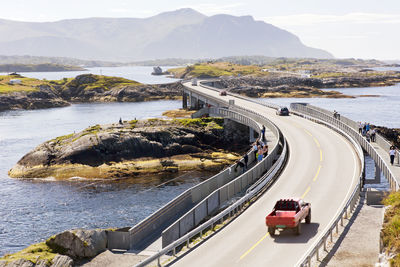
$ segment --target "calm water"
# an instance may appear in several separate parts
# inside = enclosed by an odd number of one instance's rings
[[[330,110],[337,110],[339,113],[356,121],[369,122],[373,124],[393,128],[400,128],[400,120],[398,107],[400,107],[400,84],[388,87],[353,88],[337,89],[327,89],[341,92],[348,95],[380,95],[380,97],[359,97],[351,99],[347,98],[340,99],[318,98],[284,98],[260,99],[260,100],[285,106],[289,106],[293,102],[303,102],[308,103]]]
[[[187,173],[173,182],[157,188],[160,183],[172,178],[165,175],[152,177],[137,183],[127,180],[108,182],[94,181],[54,182],[10,179],[7,175],[7,171],[25,154],[39,144],[54,137],[81,130],[91,125],[117,122],[120,117],[124,119],[160,117],[163,111],[180,107],[181,101],[152,101],[154,102],[134,103],[79,104],[63,108],[27,111],[10,111],[0,113],[0,254],[17,251],[28,245],[67,229],[76,228],[100,228],[132,226],[156,210],[174,197],[210,174]],[[378,94],[382,97],[347,99],[270,99],[266,101],[287,105],[292,102],[308,102],[331,110],[336,109],[342,114],[354,119],[391,127],[400,127],[400,120],[395,109],[399,106],[400,100],[399,93],[400,85],[391,87],[379,88],[336,89],[348,94]]]
[[[166,175],[150,177],[138,184],[130,180],[125,180],[105,183],[96,181],[53,182],[9,179],[6,172],[25,154],[39,144],[54,137],[81,130],[91,125],[118,122],[119,118],[126,119],[156,117],[160,117],[163,111],[181,107],[181,101],[153,101],[155,102],[131,103],[79,104],[68,107],[43,110],[27,111],[12,111],[0,113],[0,255],[19,250],[28,245],[41,240],[64,230],[74,228],[103,228],[132,226],[147,216],[177,195],[210,174],[186,173],[173,182],[160,187],[155,186],[174,177]]]
[[[123,67],[105,67],[87,68],[87,71],[77,71],[55,72],[20,72],[21,75],[27,77],[40,79],[55,80],[59,80],[65,78],[72,78],[78,75],[91,73],[91,74],[111,76],[121,77],[137,81],[143,83],[152,84],[169,83],[179,80],[170,78],[164,75],[162,76],[158,76],[150,75],[154,68],[143,66],[125,66]],[[163,71],[176,67],[169,66],[167,67],[162,67]],[[8,73],[0,73],[0,75],[5,75]]]

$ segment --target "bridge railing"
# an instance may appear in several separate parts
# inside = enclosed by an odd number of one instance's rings
[[[114,241],[111,237],[110,248],[131,249],[141,249],[136,245],[140,245],[145,240],[153,235],[157,234],[156,230],[164,228],[162,226],[171,224],[178,218],[176,217],[183,214],[195,203],[197,203],[218,188],[232,180],[240,174],[229,171],[232,166],[226,169],[203,182],[185,191],[136,225],[129,230],[129,238],[120,238],[120,235],[116,236]],[[215,108],[210,111],[213,115],[219,116],[223,116],[244,124],[259,132],[261,131],[260,125],[253,120],[236,112],[218,108]],[[255,161],[254,153],[249,153],[249,162]]]
[[[351,142],[352,142],[361,160],[362,169],[364,170],[363,149],[367,151],[381,167],[381,170],[387,175],[390,185],[393,190],[397,190],[398,186],[397,182],[384,161],[379,156],[369,142],[366,141],[365,138],[358,133],[358,127],[356,123],[346,118],[337,119],[333,117],[333,113],[328,112],[324,112],[324,110],[305,104],[291,104],[291,110],[298,114],[306,118],[323,124],[337,131],[347,138]],[[327,249],[327,240],[333,241],[333,234],[334,232],[338,233],[338,225],[344,226],[344,219],[347,219],[354,210],[358,201],[359,201],[360,192],[362,185],[363,173],[361,173],[358,183],[341,211],[325,233],[319,238],[298,263],[297,266],[306,266],[310,267],[313,256],[318,260],[320,260],[320,252],[322,248],[326,251]]]
[[[358,127],[357,123],[343,116],[339,119],[334,118],[332,113],[323,109],[319,108],[306,104],[292,103],[291,105],[291,109],[311,116],[322,120],[336,126],[344,131],[357,141],[362,147],[371,157],[379,167],[388,181],[390,185],[391,190],[396,191],[399,189],[399,184],[396,178],[385,161],[375,149],[362,135],[358,133]],[[384,144],[385,141],[387,146],[389,143],[382,137],[378,135],[376,140]]]
[[[229,200],[239,193],[244,191],[249,185],[257,181],[265,172],[271,168],[276,158],[277,158],[280,147],[278,143],[272,147],[271,153],[246,172],[236,178],[220,187],[206,197],[169,227],[162,232],[162,245],[165,247],[184,235],[198,225],[207,217],[213,214],[225,204]],[[261,122],[269,128],[273,128],[277,135],[281,136],[280,132],[274,124],[265,118]],[[234,114],[229,116],[231,118],[240,117],[249,118],[239,113],[234,112]],[[219,110],[220,114],[225,115],[226,112],[232,112],[228,110]],[[210,114],[213,114],[214,107],[209,109]],[[254,117],[255,113],[250,115]]]
[[[224,218],[232,216],[254,197],[262,191],[265,187],[273,182],[276,178],[278,173],[282,168],[287,158],[288,152],[286,140],[280,134],[283,145],[282,152],[277,160],[267,173],[261,177],[262,182],[260,183],[252,190],[248,192],[242,197],[221,212],[216,215],[197,227],[164,248],[156,254],[135,265],[135,267],[142,267],[147,265],[157,260],[158,266],[161,266],[160,262],[160,258],[165,255],[171,252],[175,257],[177,247],[179,247],[186,244],[189,248],[190,240],[193,238],[200,235],[200,238],[202,238],[203,233],[208,230],[212,230],[214,227],[216,225],[223,222]]]

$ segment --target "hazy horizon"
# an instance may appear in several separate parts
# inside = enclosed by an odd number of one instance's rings
[[[246,2],[222,0],[217,4],[206,1],[199,2],[191,0],[187,1],[172,0],[167,3],[162,1],[131,2],[125,0],[101,1],[87,0],[83,2],[76,0],[60,0],[56,1],[44,0],[31,1],[21,0],[3,3],[0,13],[0,18],[10,20],[36,22],[43,22],[98,17],[111,18],[147,18],[161,13],[183,8],[191,8],[205,15],[226,14],[237,16],[251,15],[254,19],[263,21],[288,31],[298,36],[305,45],[325,50],[331,53],[337,58],[356,58],[386,60],[400,60],[400,52],[398,46],[400,42],[400,37],[396,33],[400,25],[400,3],[393,0],[383,0],[379,4],[372,0],[359,0],[347,1],[341,0],[330,3],[313,0],[296,1],[292,0],[283,3],[268,1],[251,0]]]

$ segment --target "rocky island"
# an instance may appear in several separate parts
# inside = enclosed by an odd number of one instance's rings
[[[103,178],[130,177],[142,174],[208,169],[216,171],[234,162],[239,156],[236,152],[244,152],[248,147],[248,132],[247,127],[231,121],[225,121],[221,118],[201,118],[199,119],[171,119],[165,120],[157,119],[124,121],[118,124],[102,125],[96,125],[88,128],[81,132],[58,137],[43,143],[27,154],[9,171],[9,176],[15,178],[40,178],[53,177],[57,179],[66,179],[74,177],[93,178]]]
[[[355,96],[349,96],[333,90],[322,90],[320,89],[363,87],[390,86],[400,82],[400,73],[395,71],[376,71],[372,69],[375,67],[384,66],[384,63],[373,60],[365,60],[343,59],[339,60],[327,59],[297,59],[283,58],[271,59],[264,64],[239,64],[247,60],[242,58],[229,58],[230,62],[220,61],[219,60],[199,63],[182,68],[178,68],[167,70],[177,78],[188,79],[196,77],[199,78],[218,78],[220,81],[213,84],[220,88],[224,88],[228,91],[252,97],[261,97],[265,98],[278,97],[284,97],[305,98],[314,97],[337,98],[352,98]]]
[[[75,102],[131,102],[146,101],[164,99],[179,99],[181,96],[181,84],[177,83],[157,85],[149,85],[123,78],[104,76],[89,74],[80,75],[75,78],[64,78],[63,80],[51,81],[40,80],[32,78],[27,78],[17,75],[0,76],[0,111],[15,109],[33,109],[57,107],[67,106]]]

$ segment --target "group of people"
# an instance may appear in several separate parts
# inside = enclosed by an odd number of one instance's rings
[[[253,149],[255,156],[255,157],[257,160],[259,162],[268,155],[268,145],[261,140],[257,140],[253,145]]]
[[[252,148],[254,153],[255,159],[259,162],[268,155],[268,146],[265,137],[265,126],[263,125],[261,132],[261,138],[258,139],[253,143]],[[236,163],[234,170],[236,172],[238,168],[241,168],[243,173],[247,170],[248,166],[248,154],[245,154],[244,158],[243,156],[243,161],[239,159]]]
[[[365,136],[366,140],[369,142],[376,142],[376,130],[370,126],[370,124],[366,122],[364,123],[359,122],[358,124],[359,130],[359,134]]]

